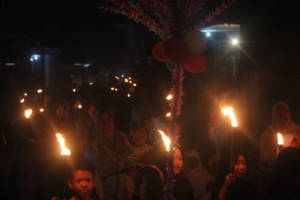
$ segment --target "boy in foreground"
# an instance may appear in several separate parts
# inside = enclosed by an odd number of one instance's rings
[[[94,189],[95,175],[93,169],[87,165],[83,164],[82,165],[78,165],[75,169],[74,167],[71,172],[67,182],[68,186],[72,191],[75,194],[69,199],[72,200],[99,200],[95,194]],[[63,198],[53,197],[51,200],[66,200]]]

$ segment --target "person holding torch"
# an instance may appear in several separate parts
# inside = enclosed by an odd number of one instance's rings
[[[293,147],[300,148],[300,126],[293,121],[291,116],[291,112],[289,106],[284,102],[278,102],[273,106],[272,113],[272,123],[262,134],[260,140],[260,163],[268,168],[269,168],[276,158],[278,154],[279,150],[278,149],[282,150],[284,148],[289,147]],[[278,137],[278,133],[280,134]]]

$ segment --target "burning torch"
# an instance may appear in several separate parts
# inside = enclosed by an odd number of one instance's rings
[[[225,107],[227,108],[223,108],[222,111],[223,115],[229,118],[231,122],[231,127],[235,128],[239,126],[238,125],[237,119],[235,115],[234,110],[232,107]],[[230,168],[233,172],[234,159],[233,156],[234,158],[234,136],[232,133],[230,136],[230,164],[229,162],[230,166]]]
[[[160,133],[167,152],[167,157],[166,174],[166,183],[165,187],[166,191],[165,200],[169,200],[173,199],[173,162],[173,156],[172,143],[170,139],[162,130],[158,130],[159,134]]]
[[[278,154],[283,148],[284,144],[283,135],[281,133],[277,133],[277,140],[278,150]]]

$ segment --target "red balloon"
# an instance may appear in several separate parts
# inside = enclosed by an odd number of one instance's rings
[[[186,44],[183,40],[175,38],[167,40],[165,42],[164,48],[165,46],[165,54],[171,63],[180,64],[184,64],[186,61],[190,53]]]
[[[157,43],[153,46],[152,51],[153,57],[159,61],[163,62],[167,62],[168,60],[168,58],[166,57],[164,45],[164,41],[161,41]]]
[[[197,53],[195,54],[191,54],[187,60],[184,66],[185,69],[192,73],[199,73],[205,71],[205,68],[206,70],[208,64],[208,60],[207,56],[201,53]]]

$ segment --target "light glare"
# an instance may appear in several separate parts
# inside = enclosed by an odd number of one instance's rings
[[[169,153],[170,149],[171,141],[162,130],[158,130],[159,134],[160,133],[165,146],[167,152],[168,151]]]
[[[61,150],[60,154],[63,156],[67,156],[71,155],[71,153],[70,149],[67,148],[65,144],[65,139],[62,134],[58,133],[56,133],[56,136],[58,141],[60,145]]]
[[[32,113],[32,109],[28,108],[30,109],[26,109],[24,112],[24,114],[25,118],[29,119],[31,117]]]
[[[230,118],[232,127],[238,127],[238,123],[236,117],[234,113],[234,111],[232,107],[226,107],[228,108],[224,108],[223,107],[222,112],[224,115],[229,117]]]
[[[237,38],[233,38],[231,39],[231,43],[234,47],[235,46],[239,45],[239,40]]]
[[[277,144],[280,145],[284,145],[284,142],[283,137],[281,133],[277,133]]]

